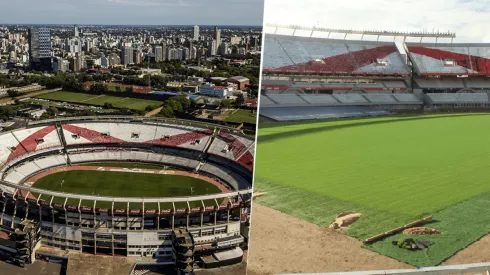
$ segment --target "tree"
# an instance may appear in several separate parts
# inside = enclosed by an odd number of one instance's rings
[[[113,107],[112,103],[106,102],[105,102],[103,106],[104,109],[109,109],[113,108]]]
[[[120,91],[121,93],[121,87],[120,86],[116,86],[115,89],[115,91],[119,93]]]
[[[235,99],[235,104],[239,106],[243,105],[245,102],[245,101],[244,97],[242,93],[239,93],[237,96],[236,101]]]
[[[166,117],[172,118],[175,117],[175,113],[171,106],[167,105],[168,106],[164,106],[160,112],[160,115]]]
[[[17,90],[9,89],[7,92],[8,96],[12,98],[14,98],[20,95],[20,94]]]
[[[229,99],[223,99],[222,101],[221,99],[220,106],[224,108],[229,108],[231,105],[231,100]]]
[[[155,109],[154,107],[155,106],[149,105],[145,107],[145,111],[147,111],[147,112],[151,111]]]
[[[120,109],[121,113],[126,114],[131,114],[131,112],[128,108],[124,107]]]
[[[48,109],[47,107],[46,114],[49,116],[47,117],[57,116],[59,112],[59,111],[56,107],[52,106],[51,105]]]
[[[98,94],[103,94],[107,93],[107,87],[104,85],[100,83],[95,83],[90,87],[89,91]]]
[[[130,87],[126,87],[125,92],[130,93],[134,92],[133,91],[133,86],[128,86]]]

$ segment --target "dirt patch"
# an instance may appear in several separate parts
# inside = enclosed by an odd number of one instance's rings
[[[423,227],[415,227],[413,228],[406,229],[401,233],[411,235],[439,235],[443,233],[435,229]]]
[[[146,113],[144,116],[146,117],[150,117],[155,115],[159,113],[163,108],[164,107],[160,107],[158,108]]]
[[[262,196],[266,195],[268,192],[254,192],[253,195],[253,199],[255,199]]]
[[[70,253],[68,257],[68,263],[67,274],[84,275],[91,275],[96,274],[100,275],[119,274],[129,274],[130,271],[134,262],[133,257],[117,257],[107,256],[93,255],[78,253]]]
[[[254,202],[253,209],[248,267],[247,274],[262,275],[285,273],[299,273],[332,272],[370,270],[399,269],[409,269],[413,267],[369,250],[361,248],[362,242],[331,229],[324,228],[259,204]]]
[[[334,229],[339,229],[344,230],[349,228],[349,226],[359,219],[362,215],[360,213],[350,212],[344,212],[338,215],[337,214],[335,221],[328,227]]]

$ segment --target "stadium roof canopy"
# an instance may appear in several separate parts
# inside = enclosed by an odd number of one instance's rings
[[[478,44],[459,44],[453,43],[449,44],[419,43],[406,43],[407,52],[414,66],[414,72],[419,75],[449,75],[453,76],[464,75],[475,75],[490,76],[490,44],[476,43]]]
[[[411,73],[403,57],[397,48],[394,42],[361,41],[329,39],[266,34],[264,44],[267,49],[264,53],[263,62],[263,68],[265,73],[285,73],[339,75],[410,75]]]

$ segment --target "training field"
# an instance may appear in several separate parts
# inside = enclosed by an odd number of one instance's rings
[[[42,176],[35,180],[33,187],[48,190],[60,192],[90,195],[97,195],[109,197],[134,197],[138,198],[147,197],[184,197],[220,193],[220,188],[205,180],[189,176],[177,175],[171,170],[165,171],[168,174],[127,172],[109,171],[109,167],[104,171],[96,171],[97,167],[91,167],[89,166],[80,170],[72,170],[64,171],[60,170]],[[111,202],[97,202],[97,207],[104,207],[111,208]],[[146,210],[150,207],[156,207],[150,209],[158,209],[157,204],[145,203]],[[141,204],[132,203],[129,208],[136,209],[141,209]],[[121,203],[114,208],[127,208],[127,203]],[[64,198],[54,199],[54,202],[64,204]],[[84,205],[89,207],[93,207],[93,201],[87,201]],[[69,200],[69,204],[78,205],[78,200]],[[198,207],[202,206],[200,202],[196,202],[190,207]],[[172,207],[171,203],[167,204],[161,203],[162,207]],[[176,203],[176,207],[180,207],[187,208],[187,204],[181,205]],[[74,166],[73,169],[81,168],[78,166]],[[114,167],[112,169],[119,169]],[[90,168],[94,170],[87,170]]]
[[[256,124],[256,118],[257,113],[255,112],[251,112],[250,110],[238,109],[232,112],[225,120],[225,121],[232,122],[243,123],[241,122]]]
[[[447,114],[424,116],[401,116],[301,123],[267,124],[259,130],[254,190],[269,192],[266,196],[258,198],[257,202],[327,228],[336,215],[345,211],[355,211],[362,214],[361,218],[343,233],[362,240],[395,228],[422,217],[433,215],[434,221],[426,226],[442,231],[442,236],[415,236],[416,238],[433,240],[434,244],[427,249],[415,252],[401,249],[390,243],[404,236],[400,234],[364,247],[415,266],[437,265],[471,243],[490,232],[490,182],[489,178],[490,158],[490,114]]]
[[[38,96],[35,98],[39,98],[46,99],[56,101],[60,101],[72,103],[79,103],[97,106],[102,106],[106,103],[111,103],[114,108],[125,108],[142,111],[149,105],[154,106],[159,106],[163,103],[161,101],[131,98],[120,97],[104,95],[98,95],[81,93],[73,92],[59,91],[51,93]]]

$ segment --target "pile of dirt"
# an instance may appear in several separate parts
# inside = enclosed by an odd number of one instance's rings
[[[435,229],[423,227],[412,227],[414,228],[410,228],[406,229],[402,232],[403,234],[414,235],[439,235],[443,233]]]
[[[361,216],[361,214],[360,213],[350,212],[344,212],[336,216],[335,220],[329,227],[329,228],[336,229],[348,229],[350,225],[357,221]]]

